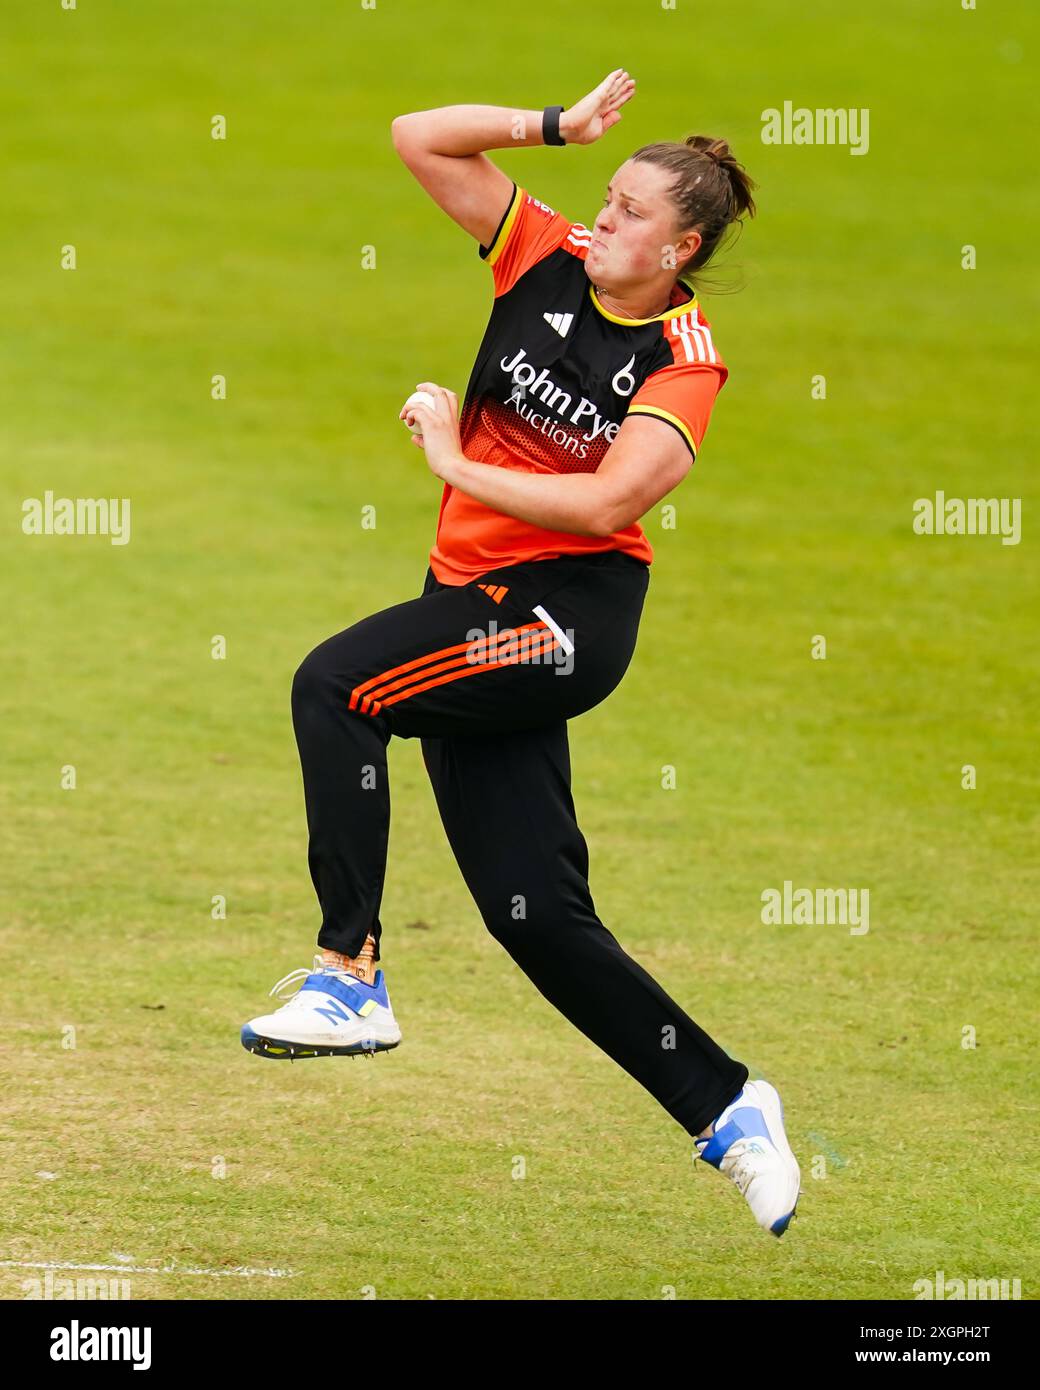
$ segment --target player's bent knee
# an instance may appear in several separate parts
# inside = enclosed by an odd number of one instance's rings
[[[312,707],[326,702],[333,692],[333,683],[332,675],[323,657],[322,650],[318,646],[301,663],[294,674],[291,690],[291,699],[293,708]]]

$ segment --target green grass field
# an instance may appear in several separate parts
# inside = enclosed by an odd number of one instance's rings
[[[1,1296],[19,1300],[38,1263],[132,1265],[133,1299],[450,1298],[912,1299],[918,1278],[1015,1277],[1036,1298],[1036,966],[1038,491],[1025,443],[1035,385],[1037,187],[1025,138],[1039,26],[1026,1],[965,12],[952,0],[857,7],[741,0],[721,7],[535,4],[497,13],[461,4],[301,2],[81,0],[75,12],[21,0],[4,9],[2,438],[4,1011]],[[656,556],[637,652],[621,688],[570,727],[576,803],[592,856],[591,886],[604,923],[726,1049],[781,1088],[805,1196],[783,1242],[760,1231],[735,1188],[692,1158],[687,1136],[651,1097],[546,1003],[486,932],[445,841],[416,741],[391,743],[392,825],[382,957],[405,1041],[383,1058],[268,1067],[237,1040],[278,977],[311,959],[318,917],[307,871],[302,785],[289,714],[291,673],[318,640],[421,590],[441,489],[395,416],[421,378],[463,391],[493,298],[488,267],[395,157],[388,126],[397,113],[465,101],[527,107],[573,102],[621,64],[639,84],[619,126],[591,148],[498,151],[495,162],[550,205],[591,223],[608,177],[639,144],[699,132],[727,136],[757,182],[760,214],[720,264],[741,291],[702,298],[730,373],[698,464],[676,492],[677,528],[643,519]],[[935,494],[1022,498],[1022,540],[914,535],[913,500]],[[870,152],[762,144],[761,111],[784,104],[870,109]],[[54,495],[132,498],[132,540],[23,535],[22,502]],[[870,930],[762,923],[761,893],[784,883],[870,889]],[[285,1278],[183,1271],[288,1270]]]

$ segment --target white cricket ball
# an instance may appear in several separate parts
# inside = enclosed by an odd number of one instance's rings
[[[418,404],[426,406],[432,409],[436,409],[436,402],[431,393],[421,390],[417,390],[410,395],[404,404],[405,412],[410,405]],[[403,422],[412,434],[422,435],[421,424],[418,417],[414,417],[410,425],[406,413]]]

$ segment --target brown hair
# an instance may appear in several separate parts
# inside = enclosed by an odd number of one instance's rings
[[[715,252],[728,226],[739,221],[746,214],[752,218],[756,211],[751,191],[756,185],[736,159],[726,139],[694,134],[682,142],[660,142],[647,145],[634,152],[629,158],[654,164],[677,176],[669,192],[676,207],[678,225],[683,231],[695,227],[702,233],[702,244],[679,273],[676,279],[692,283],[693,273],[705,266]]]

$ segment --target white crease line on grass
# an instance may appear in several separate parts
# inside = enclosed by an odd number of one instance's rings
[[[172,1264],[158,1268],[123,1264],[112,1265],[64,1262],[39,1262],[0,1260],[0,1267],[115,1272],[151,1274],[178,1274],[217,1277],[260,1277],[283,1278],[294,1277],[296,1272],[292,1270],[269,1269],[256,1269],[243,1266],[226,1269],[204,1269],[192,1267],[184,1267]]]

